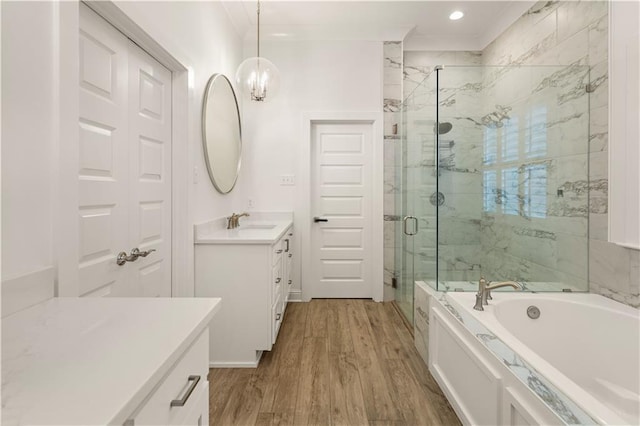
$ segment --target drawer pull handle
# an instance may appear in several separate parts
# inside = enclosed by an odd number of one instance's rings
[[[201,377],[198,375],[190,375],[188,378],[188,382],[192,382],[191,383],[184,396],[180,399],[172,400],[170,404],[171,407],[179,407],[184,406],[197,385]]]
[[[281,278],[279,277],[278,277],[275,282],[276,284],[281,282]]]
[[[276,251],[277,254],[281,254],[283,251],[284,250],[280,249]]]

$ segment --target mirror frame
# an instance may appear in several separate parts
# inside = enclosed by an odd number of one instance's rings
[[[222,194],[228,194],[235,188],[239,175],[241,167],[243,146],[242,135],[242,129],[241,118],[238,104],[238,100],[233,86],[228,78],[224,74],[218,73],[214,73],[208,81],[204,91],[201,122],[202,142],[205,162],[208,174],[211,181],[216,190]],[[217,183],[214,175],[213,168],[209,160],[209,152],[207,144],[207,138],[206,134],[207,130],[207,122],[206,118],[208,102],[210,98],[210,90],[214,83],[219,79],[225,80],[232,92],[234,99],[236,111],[238,119],[239,141],[239,155],[235,178],[231,187],[226,191],[222,190]],[[211,92],[212,98],[215,92]]]

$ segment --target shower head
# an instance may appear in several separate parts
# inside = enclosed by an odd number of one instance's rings
[[[441,122],[443,123],[438,123],[438,134],[441,135],[445,134],[452,130],[453,125],[449,122]]]

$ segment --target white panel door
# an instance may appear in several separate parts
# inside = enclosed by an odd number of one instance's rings
[[[310,281],[312,298],[372,298],[371,268],[372,198],[372,124],[351,123],[347,124],[313,124],[312,129],[312,176],[311,185],[312,197],[311,212],[319,221],[313,218],[311,235],[312,275]]]
[[[129,41],[129,141],[130,145],[129,172],[130,197],[129,202],[129,224],[132,247],[138,247],[141,251],[156,250],[147,256],[126,265],[134,274],[130,281],[138,283],[139,296],[161,296],[166,297],[171,295],[171,72],[133,43]]]
[[[80,4],[80,75],[79,136],[79,242],[79,285],[78,296],[171,296],[171,172],[171,73],[86,6]],[[128,255],[134,247],[144,250],[155,250],[146,257],[120,265],[115,262],[119,252],[125,251]]]
[[[128,179],[129,175],[128,106],[128,40],[105,21],[82,4],[80,9],[79,60],[79,163],[78,168],[79,190],[78,222],[79,230],[79,286],[78,295],[97,295],[132,296],[136,294],[133,288],[126,285],[128,270],[117,265],[115,259],[120,250],[130,250],[128,227]]]

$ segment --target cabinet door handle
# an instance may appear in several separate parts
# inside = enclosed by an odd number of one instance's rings
[[[281,254],[283,251],[284,250],[280,249],[276,251],[277,254]]]
[[[285,239],[286,245],[286,247],[285,252],[289,252],[290,246],[289,239]]]
[[[292,280],[288,280],[288,284],[291,285],[292,284]]]
[[[290,259],[292,257],[292,253],[289,253],[288,256]]]
[[[278,277],[275,282],[276,283],[280,283],[281,282],[281,278],[279,277]]]
[[[281,313],[278,313],[276,316],[276,321],[279,321],[281,318]]]
[[[201,378],[199,375],[190,375],[188,378],[188,382],[191,382],[191,384],[182,398],[171,401],[170,406],[172,407],[176,406],[179,407],[184,406],[194,390]]]

